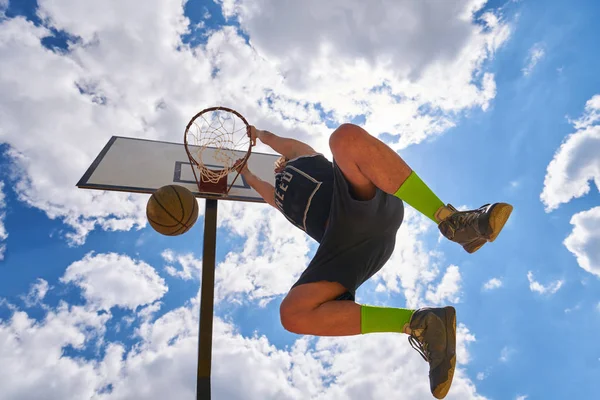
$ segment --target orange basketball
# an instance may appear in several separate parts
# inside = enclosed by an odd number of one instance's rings
[[[197,200],[190,190],[184,187],[177,185],[170,185],[162,187],[152,194],[148,202],[146,211],[148,220],[150,224],[158,233],[169,236],[175,236],[180,235],[186,232],[193,226],[197,219],[199,210]]]

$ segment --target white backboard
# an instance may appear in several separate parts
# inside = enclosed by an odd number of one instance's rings
[[[236,180],[228,195],[223,197],[207,195],[199,192],[189,160],[183,144],[124,137],[113,136],[77,184],[78,188],[145,193],[152,193],[160,187],[171,184],[181,185],[187,188],[198,197],[255,202],[264,202],[260,195],[248,185],[241,175]],[[274,184],[274,163],[280,156],[275,154],[256,153],[252,152],[247,164],[250,171],[263,180]],[[223,167],[210,159],[213,149],[208,149],[203,152],[203,161],[210,167]],[[228,178],[230,184],[237,173],[231,173]],[[243,157],[246,153],[240,152],[239,158]]]

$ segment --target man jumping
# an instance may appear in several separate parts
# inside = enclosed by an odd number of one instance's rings
[[[355,291],[383,267],[393,253],[396,235],[404,216],[403,200],[432,220],[446,238],[458,243],[469,253],[475,252],[486,243],[495,240],[512,212],[512,206],[505,203],[487,204],[476,210],[460,211],[442,202],[396,152],[360,127],[352,124],[343,124],[332,133],[329,142],[333,163],[305,143],[251,127],[251,137],[254,143],[257,138],[282,156],[275,166],[275,187],[257,177],[245,166],[240,170],[247,183],[257,191],[267,203],[280,210],[290,222],[320,243],[313,259],[281,303],[280,310],[281,323],[286,330],[299,334],[322,336],[340,336],[384,332],[408,333],[410,343],[429,364],[430,389],[435,398],[442,399],[448,394],[453,378],[456,360],[456,316],[454,307],[409,309],[378,307],[356,304]]]

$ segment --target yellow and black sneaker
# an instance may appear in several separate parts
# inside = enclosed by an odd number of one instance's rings
[[[430,365],[429,375],[431,392],[436,399],[443,399],[449,391],[452,383],[456,361],[456,312],[454,307],[449,306],[442,308],[422,308],[415,311],[411,317],[409,325],[411,332],[409,338],[409,342]]]

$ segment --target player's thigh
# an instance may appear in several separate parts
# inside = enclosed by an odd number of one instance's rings
[[[315,309],[325,302],[334,300],[347,291],[345,287],[338,282],[322,281],[308,283],[302,284],[291,289],[282,302],[280,308],[280,313],[283,318],[287,316],[309,312]]]
[[[359,138],[362,134],[353,132],[354,125],[346,124],[336,129],[331,136],[330,141],[330,148],[336,164],[341,171],[350,187],[353,196],[359,200],[370,200],[375,196],[376,190],[376,186],[366,175],[362,173],[357,163],[357,152],[360,152]]]

